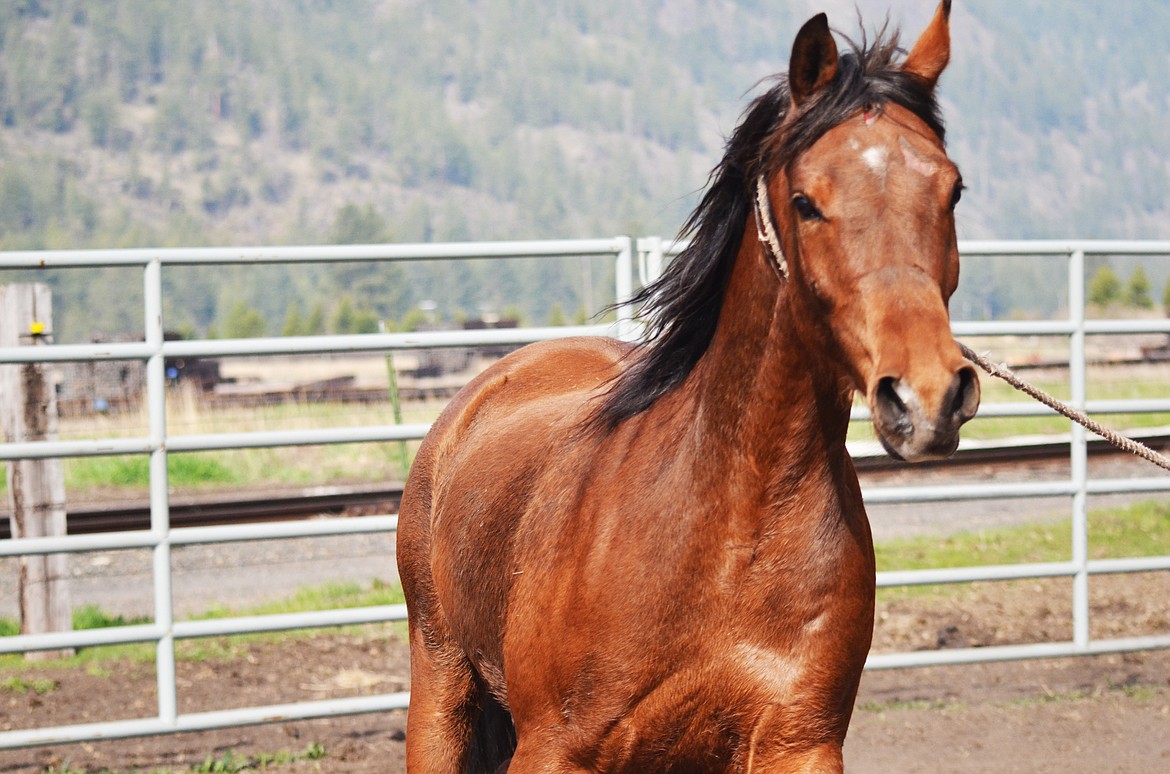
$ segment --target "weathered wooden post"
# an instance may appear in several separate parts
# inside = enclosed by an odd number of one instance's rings
[[[66,513],[63,470],[60,458],[10,461],[7,476],[12,537],[17,538],[66,535]],[[57,432],[57,408],[55,390],[45,363],[0,364],[0,426],[5,442],[55,440]],[[24,556],[20,558],[19,598],[22,633],[31,634],[70,630],[72,626],[68,579],[68,557],[64,554]],[[44,343],[51,331],[52,299],[49,286],[37,283],[0,286],[0,346],[38,345]],[[72,654],[71,649],[29,653],[29,659],[53,658]]]

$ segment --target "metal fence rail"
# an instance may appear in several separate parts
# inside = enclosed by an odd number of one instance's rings
[[[595,256],[616,261],[616,299],[630,297],[636,274],[643,283],[655,276],[680,246],[657,238],[451,244],[140,250],[46,251],[0,253],[0,269],[79,269],[136,265],[143,269],[145,340],[133,343],[0,348],[0,364],[131,359],[146,361],[148,430],[146,437],[0,444],[0,460],[130,454],[150,455],[150,530],[107,534],[15,539],[0,542],[0,556],[143,548],[152,550],[154,606],[153,623],[106,629],[0,638],[0,653],[141,642],[155,643],[158,690],[158,716],[131,720],[0,732],[0,748],[188,731],[405,708],[410,695],[403,693],[198,713],[177,712],[174,642],[186,638],[404,620],[405,606],[397,605],[198,621],[175,621],[171,596],[171,548],[178,545],[395,531],[397,516],[175,529],[170,528],[166,455],[175,452],[419,439],[427,426],[415,425],[176,436],[167,433],[164,358],[380,351],[432,347],[520,344],[566,335],[612,335],[636,338],[637,322],[625,311],[612,326],[198,341],[163,341],[162,274],[164,266],[504,258],[548,256]],[[1066,480],[1000,484],[868,488],[863,492],[869,504],[1063,496],[1070,498],[1073,535],[1070,560],[1064,562],[878,573],[879,587],[1047,577],[1072,577],[1074,625],[1069,642],[872,655],[866,667],[874,669],[935,664],[1087,654],[1170,647],[1170,635],[1091,641],[1088,623],[1088,580],[1092,574],[1170,570],[1170,557],[1088,560],[1086,505],[1088,494],[1170,491],[1170,477],[1093,480],[1087,475],[1085,430],[1074,425],[1070,442],[1071,476]],[[1086,255],[1148,255],[1170,257],[1170,242],[1051,241],[1047,242],[964,242],[959,245],[965,256],[1063,255],[1068,261],[1069,320],[1021,322],[955,322],[955,335],[987,337],[1014,335],[1055,336],[1069,339],[1071,404],[1095,413],[1170,412],[1170,399],[1086,401],[1085,337],[1097,334],[1170,333],[1170,320],[1086,320],[1084,314],[1084,260]],[[978,416],[1045,416],[1053,413],[1037,403],[982,405]],[[866,421],[867,411],[856,410],[853,419]]]

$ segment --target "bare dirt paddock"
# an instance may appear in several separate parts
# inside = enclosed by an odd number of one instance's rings
[[[847,770],[855,774],[933,772],[1170,772],[1170,651],[1155,652],[984,665],[870,672],[865,675],[846,747]],[[389,713],[210,732],[0,752],[0,772],[14,772],[189,771],[211,759],[200,771],[238,771],[230,767],[288,751],[300,759],[264,769],[282,772],[402,772],[405,714]],[[385,630],[376,633],[259,640],[179,663],[180,710],[191,711],[400,690],[409,685],[405,646]],[[1068,639],[1067,583],[981,584],[961,593],[935,597],[901,596],[881,602],[874,646],[879,650]],[[152,664],[129,662],[86,669],[39,668],[21,673],[25,691],[0,674],[0,727],[11,728],[95,721],[151,715],[156,697]],[[1107,638],[1170,631],[1170,573],[1095,578],[1092,605],[1094,635]]]

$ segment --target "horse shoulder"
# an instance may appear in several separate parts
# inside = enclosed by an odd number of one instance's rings
[[[426,557],[417,563],[450,631],[497,695],[502,699],[502,628],[511,588],[515,581],[513,551],[524,512],[545,468],[571,452],[572,439],[590,407],[591,400],[616,372],[627,345],[610,340],[581,338],[539,343],[517,350],[484,371],[465,387],[437,420],[419,452],[404,498],[404,512],[409,498],[414,530],[426,533],[425,545],[413,546]]]

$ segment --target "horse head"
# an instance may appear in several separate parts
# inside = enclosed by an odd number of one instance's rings
[[[794,42],[788,77],[789,104],[775,130],[772,169],[763,171],[763,200],[772,203],[756,217],[774,217],[784,256],[784,282],[808,337],[836,352],[854,387],[866,396],[878,438],[893,457],[913,461],[946,457],[957,448],[959,427],[975,415],[981,394],[975,369],[964,359],[950,333],[948,302],[957,285],[960,266],[953,212],[962,192],[961,174],[946,153],[933,99],[935,83],[949,59],[948,0],[940,5],[929,26],[898,68],[881,80],[868,79],[861,64],[840,57],[823,13],[806,22]],[[897,40],[888,45],[893,58]]]

